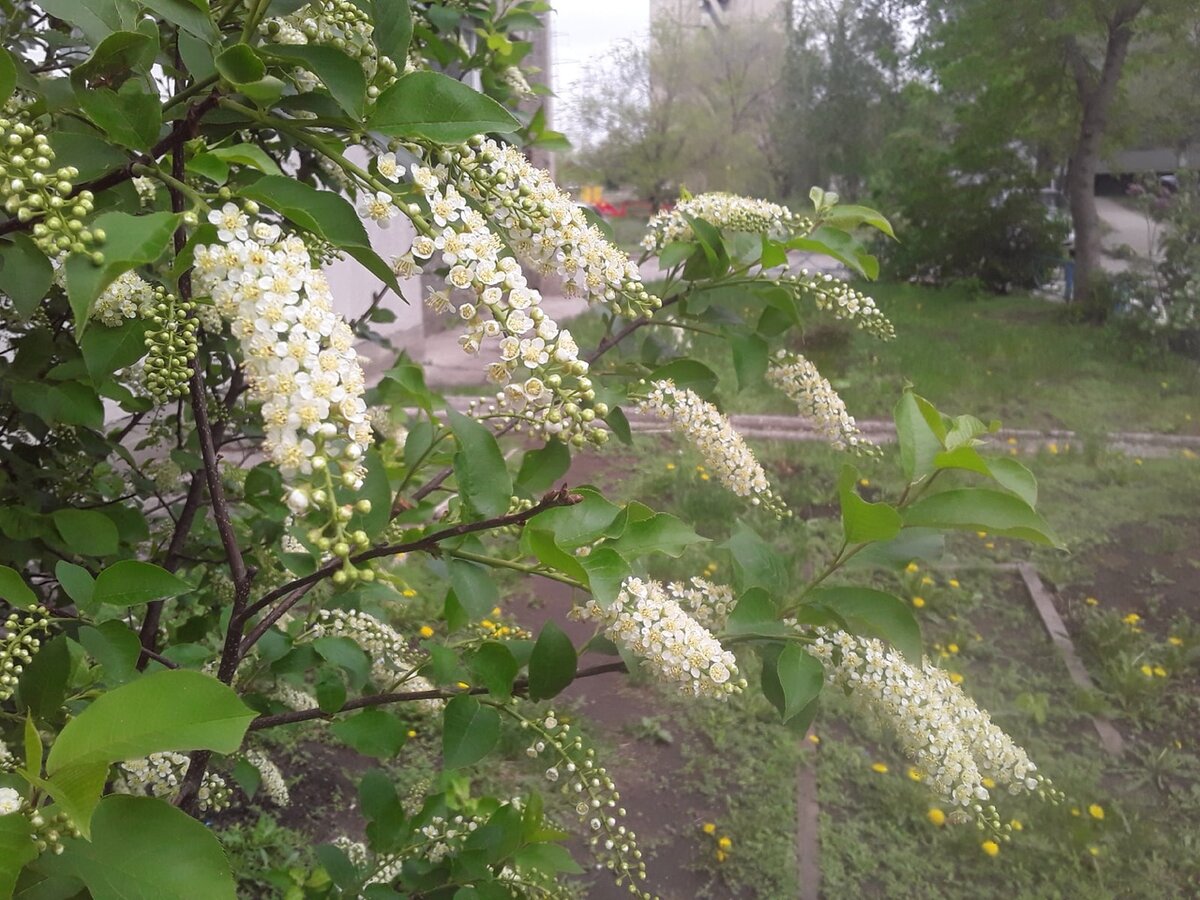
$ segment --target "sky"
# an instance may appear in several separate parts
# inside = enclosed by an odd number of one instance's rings
[[[557,0],[554,5],[553,83],[557,94],[564,98],[569,95],[571,85],[581,78],[588,62],[602,56],[609,47],[622,40],[646,38],[649,30],[649,0]],[[553,127],[566,130],[570,137],[573,125],[565,115],[558,115]]]

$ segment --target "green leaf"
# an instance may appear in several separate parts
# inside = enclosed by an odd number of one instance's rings
[[[615,600],[625,580],[632,575],[632,569],[621,555],[609,547],[600,547],[589,554],[577,559],[587,574],[587,583],[594,599],[602,606],[606,607]]]
[[[551,439],[543,447],[527,451],[524,455],[516,480],[514,490],[526,496],[535,496],[552,488],[568,471],[571,461],[570,451],[564,442]]]
[[[136,22],[139,13],[135,5],[124,0],[46,0],[37,4],[47,13],[79,27],[93,44],[98,44],[111,32],[131,29]]]
[[[546,621],[535,644],[529,662],[529,696],[531,700],[538,701],[556,696],[571,683],[575,675],[577,664],[577,653],[569,637],[552,621]]]
[[[843,469],[839,484],[839,493],[845,538],[848,543],[866,543],[891,540],[900,533],[902,525],[901,515],[894,507],[882,502],[873,503],[863,500],[855,489],[858,473],[854,467],[847,465]]]
[[[769,594],[759,586],[743,593],[730,614],[725,631],[731,635],[760,635],[783,636],[792,632],[787,625],[779,621],[774,604]]]
[[[494,436],[488,427],[448,407],[447,416],[459,447],[454,457],[454,469],[462,501],[470,519],[481,519],[499,516],[508,511],[512,492],[512,485],[503,455]]]
[[[75,84],[76,100],[91,121],[116,143],[134,150],[147,150],[157,139],[161,126],[162,102],[159,97],[149,91],[141,78],[131,78],[123,83],[117,91],[106,88],[89,87],[81,83]]]
[[[730,550],[733,560],[736,587],[741,591],[756,587],[762,587],[773,597],[778,598],[786,592],[789,581],[787,569],[776,550],[768,544],[749,526],[739,520],[735,525],[733,535],[719,547]]]
[[[905,525],[968,530],[983,530],[1065,549],[1044,520],[1025,501],[1014,495],[982,488],[965,488],[946,491],[922,498],[904,512]]]
[[[685,261],[697,252],[701,252],[698,244],[690,242],[682,242],[676,241],[665,245],[659,255],[659,264],[661,269],[668,270]]]
[[[71,551],[83,556],[106,556],[117,552],[119,544],[119,535],[116,527],[110,519],[98,511],[68,508],[53,511],[52,518],[56,528],[65,543]]]
[[[49,425],[60,424],[76,425],[98,429],[102,427],[104,416],[103,406],[94,387],[75,381],[46,386],[44,382],[13,383],[12,396],[17,406],[36,415]]]
[[[1031,507],[1035,507],[1038,499],[1038,487],[1035,477],[1030,470],[1017,460],[1007,457],[1001,457],[987,460],[989,471],[994,480],[1003,487],[1015,494]]]
[[[10,815],[0,816],[0,897],[7,898],[12,897],[20,873],[23,867],[38,856],[29,821],[22,815]]]
[[[0,104],[5,103],[15,90],[17,79],[17,71],[11,56],[6,50],[0,48]]]
[[[909,482],[917,482],[932,473],[936,467],[935,458],[943,449],[942,439],[935,433],[919,404],[923,401],[907,389],[895,407],[894,416],[898,439],[902,468]]]
[[[719,378],[712,369],[700,362],[690,359],[678,359],[654,370],[649,377],[649,381],[671,380],[679,389],[690,389],[703,398],[712,400]]]
[[[134,606],[156,600],[176,597],[192,589],[191,585],[164,569],[152,564],[135,560],[123,560],[102,570],[96,580],[92,600],[94,604],[106,603],[118,606]]]
[[[943,556],[945,548],[945,537],[943,533],[934,529],[906,528],[897,537],[890,541],[872,544],[851,558],[847,564],[847,568],[874,568],[902,569],[914,560],[936,561]]]
[[[94,586],[94,579],[85,568],[61,559],[55,566],[55,575],[66,594],[80,607],[88,606],[92,601]]]
[[[94,900],[236,900],[236,886],[226,854],[211,829],[161,799],[115,795],[105,798],[94,813],[92,841],[68,840],[57,867],[83,880]]]
[[[383,760],[394,759],[406,741],[406,726],[394,715],[379,709],[368,709],[356,715],[334,723],[328,729],[342,741],[360,753]]]
[[[602,536],[622,511],[593,488],[582,487],[574,491],[584,498],[582,502],[568,506],[549,509],[528,520],[527,528],[545,530],[553,533],[557,546],[569,551],[593,542]]]
[[[267,175],[282,175],[281,171],[273,159],[261,148],[254,144],[240,143],[229,146],[211,148],[205,154],[213,156],[229,164],[245,166],[255,169]]]
[[[8,566],[0,565],[0,599],[4,599],[14,606],[27,607],[38,603],[37,595],[28,586],[17,571]]]
[[[74,82],[85,87],[99,83],[119,83],[128,77],[133,69],[145,73],[153,62],[159,48],[157,32],[153,35],[136,31],[120,31],[109,35],[99,44],[88,59],[73,69],[70,76]]]
[[[824,683],[824,668],[820,662],[796,644],[788,643],[780,652],[775,663],[775,676],[778,680],[782,695],[781,717],[783,722],[788,722],[808,707],[811,702],[819,695]]]
[[[806,596],[806,606],[815,605],[831,612],[841,620],[852,633],[880,639],[893,645],[911,664],[919,666],[923,655],[922,642],[919,625],[909,605],[893,595],[872,589],[856,587],[815,588]]]
[[[499,600],[498,590],[491,570],[486,566],[466,560],[451,558],[447,562],[452,587],[459,602],[471,618],[477,620],[486,616]]]
[[[26,779],[49,795],[80,831],[85,840],[90,838],[92,817],[97,805],[100,801],[108,775],[109,767],[107,763],[86,763],[66,767],[45,780],[29,771],[23,773]]]
[[[369,124],[371,129],[390,137],[422,138],[448,144],[460,143],[477,134],[488,133],[512,134],[520,128],[520,123],[500,104],[466,85],[440,73],[429,71],[417,71],[402,77],[378,97]]]
[[[849,234],[836,228],[820,227],[810,236],[793,238],[785,245],[790,249],[794,249],[822,254],[839,261],[858,274],[869,279],[874,279],[878,274],[878,261],[872,256],[864,251],[859,243]]]
[[[483,643],[469,661],[471,671],[477,680],[488,688],[489,693],[499,699],[506,700],[511,696],[512,686],[520,667],[515,657],[505,644],[493,641]]]
[[[500,735],[500,715],[493,707],[483,705],[472,696],[464,695],[451,699],[445,707],[443,715],[443,760],[446,767],[452,769],[472,765],[485,757],[498,743]]]
[[[365,229],[353,207],[341,196],[331,191],[318,190],[286,176],[266,175],[241,190],[243,198],[255,200],[275,210],[296,224],[329,241],[345,251],[398,294],[401,290],[393,271],[372,249]]]
[[[103,247],[104,263],[98,267],[88,259],[79,255],[69,256],[66,267],[68,297],[74,314],[77,333],[83,333],[94,302],[101,292],[125,271],[155,262],[167,248],[181,219],[177,213],[159,212],[136,216],[120,212],[108,212],[97,217],[92,227],[102,229],[107,236]]]
[[[376,539],[390,524],[392,503],[392,492],[384,461],[377,448],[372,447],[365,456],[366,475],[362,489],[357,493],[356,498],[370,500],[371,510],[367,513],[356,513],[349,527],[365,531],[369,538]]]
[[[372,666],[370,658],[355,640],[348,637],[332,636],[319,637],[312,642],[312,646],[323,659],[346,672],[350,677],[351,687],[360,688],[369,678]]]
[[[658,513],[649,518],[629,523],[619,537],[605,546],[610,546],[628,560],[635,560],[653,553],[658,553],[677,558],[691,545],[709,540],[699,535],[688,525],[676,517],[665,513]]]
[[[586,584],[588,577],[587,572],[583,567],[579,558],[563,550],[556,544],[552,533],[541,529],[527,529],[522,536],[523,544],[527,544],[531,551],[541,563],[561,573]]]
[[[273,58],[286,60],[298,64],[314,74],[329,91],[334,100],[357,122],[364,118],[366,107],[366,80],[361,63],[334,47],[315,44],[296,45],[268,44],[262,50]]]
[[[736,334],[729,339],[739,391],[762,384],[768,367],[768,346],[765,340],[755,334]]]
[[[15,309],[22,317],[27,318],[34,312],[51,287],[54,275],[53,265],[26,234],[16,233],[0,241],[0,290],[12,299]]]
[[[214,58],[214,64],[221,77],[235,86],[258,81],[266,75],[266,65],[253,48],[244,43],[238,43],[227,48]]]
[[[95,385],[101,385],[117,370],[129,366],[147,354],[145,335],[149,325],[145,320],[137,319],[127,321],[116,327],[89,328],[78,342],[90,378]]]
[[[72,668],[71,653],[66,635],[58,635],[43,646],[26,666],[21,674],[19,684],[20,698],[26,709],[39,719],[45,719],[57,713],[63,704]]]
[[[372,38],[378,50],[398,64],[398,68],[402,71],[406,62],[413,29],[412,18],[408,0],[371,0],[371,20],[375,25]]]
[[[230,687],[211,677],[195,671],[177,669],[152,673],[101,695],[65,725],[51,749],[47,762],[47,772],[51,775],[67,767],[97,763],[110,763],[146,756],[155,752],[206,749],[221,753],[231,753],[239,747],[246,730],[256,713],[244,704]]]
[[[895,235],[890,222],[880,213],[867,207],[854,205],[840,205],[832,208],[824,215],[824,220],[830,224],[842,230],[851,230],[864,224],[874,228],[894,239]]]
[[[136,676],[136,665],[140,656],[141,646],[139,636],[119,621],[111,620],[94,627],[86,626],[80,629],[78,636],[79,641],[85,649],[104,669],[106,682],[111,685],[125,683]]]
[[[208,4],[203,0],[140,0],[142,5],[157,13],[167,20],[210,45],[216,45],[219,40],[219,34],[207,12]]]

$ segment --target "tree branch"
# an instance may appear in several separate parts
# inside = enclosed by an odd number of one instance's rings
[[[349,701],[337,712],[343,712],[396,703],[436,699],[449,699],[466,694],[471,695],[488,694],[488,688],[476,687],[463,691],[448,692],[436,689],[421,691],[378,694]],[[250,723],[249,730],[257,730],[319,719],[330,719],[337,713],[327,713],[319,709],[309,709],[271,715],[261,715]],[[577,671],[572,681],[610,673],[627,671],[626,664],[622,661],[601,664]],[[528,688],[528,678],[517,679],[513,686],[513,694],[524,694]]]
[[[377,558],[411,552],[426,552],[435,550],[441,542],[474,533],[522,523],[548,509],[573,505],[581,502],[583,498],[564,487],[548,493],[530,509],[476,522],[461,523],[410,542],[375,547],[349,558],[355,564]],[[255,625],[242,643],[238,659],[244,657],[249,650],[276,621],[302,598],[312,586],[337,572],[343,565],[340,560],[329,564],[308,575],[273,590],[247,608],[242,616],[245,621],[277,600],[287,598]]]

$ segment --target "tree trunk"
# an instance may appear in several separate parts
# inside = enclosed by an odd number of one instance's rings
[[[1096,73],[1075,37],[1068,38],[1067,53],[1075,79],[1081,110],[1079,130],[1068,165],[1067,188],[1075,237],[1074,249],[1075,259],[1074,297],[1082,306],[1088,319],[1103,320],[1108,312],[1106,299],[1095,290],[1100,269],[1101,233],[1094,192],[1094,186],[1109,114],[1116,96],[1124,63],[1133,34],[1133,22],[1145,5],[1145,0],[1132,0],[1119,8],[1108,23],[1103,65]]]

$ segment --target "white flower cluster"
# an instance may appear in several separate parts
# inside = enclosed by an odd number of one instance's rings
[[[727,418],[712,404],[698,396],[693,390],[677,388],[671,380],[651,382],[649,394],[637,401],[637,410],[668,422],[674,429],[687,437],[700,453],[708,467],[714,471],[721,482],[737,496],[750,499],[753,505],[763,505],[782,516],[787,513],[786,506],[774,493],[761,466],[742,436],[736,432]]]
[[[21,794],[16,790],[10,787],[0,787],[0,816],[6,816],[20,811],[24,804]]]
[[[678,685],[681,692],[697,696],[724,698],[743,689],[746,683],[739,678],[736,660],[705,627],[687,614],[660,583],[631,577],[625,581],[617,598],[610,606],[604,607],[591,598],[584,606],[572,609],[571,617],[600,622],[608,639],[625,645],[653,670]]]
[[[134,271],[130,270],[121,275],[101,293],[94,303],[90,315],[91,319],[109,327],[117,327],[127,319],[140,318],[149,318],[153,313],[155,304],[158,298],[153,286]]]
[[[260,776],[260,789],[270,802],[279,807],[286,807],[290,805],[290,795],[285,778],[276,764],[260,750],[253,748],[249,748],[244,753],[245,760],[256,769]]]
[[[314,265],[308,248],[298,236],[282,234],[279,226],[251,218],[231,202],[209,214],[209,221],[217,226],[219,243],[195,248],[195,274],[199,291],[210,295],[219,313],[232,323],[232,332],[242,345],[251,398],[261,402],[266,436],[264,448],[283,475],[288,488],[287,504],[299,516],[313,504],[323,507],[334,503],[332,466],[338,461],[340,483],[358,491],[366,474],[360,460],[373,439],[363,398],[364,376],[353,346],[355,337],[349,326],[333,311],[331,291],[324,273]]]
[[[432,816],[428,823],[419,829],[427,843],[422,855],[431,863],[437,864],[451,854],[461,849],[467,838],[481,826],[482,819],[472,816],[464,816],[460,814],[449,818],[437,815]]]
[[[700,577],[691,577],[690,586],[679,582],[672,582],[667,585],[667,591],[671,596],[684,610],[690,616],[706,629],[719,630],[724,626],[736,602],[733,591],[728,585],[718,585]]]
[[[509,66],[501,73],[501,79],[514,93],[520,97],[530,97],[534,95],[534,91],[521,68],[517,66]]]
[[[417,665],[412,661],[410,645],[395,629],[371,615],[360,611],[319,610],[316,621],[307,634],[312,639],[328,636],[345,637],[355,642],[372,661],[372,681],[383,690],[393,690],[402,685],[407,691],[420,691],[433,690],[433,685],[423,677],[414,674]],[[416,708],[431,712],[441,709],[442,701],[437,699],[415,701]]]
[[[413,166],[412,179],[428,203],[430,216],[438,230],[435,237],[419,236],[412,245],[411,256],[423,262],[438,254],[448,267],[447,290],[433,292],[427,302],[436,313],[454,313],[467,327],[459,342],[465,352],[475,355],[488,339],[496,341],[500,359],[487,367],[487,379],[506,388],[496,398],[508,417],[517,417],[536,433],[581,445],[589,440],[602,444],[608,436],[600,427],[587,362],[579,358],[579,348],[568,329],[563,329],[541,309],[541,293],[530,287],[518,261],[502,254],[504,242],[452,184],[446,184],[447,169]],[[386,178],[399,175],[393,155],[388,154],[377,159],[377,168]],[[451,300],[453,290],[468,292],[470,299],[457,305]]]
[[[534,733],[525,754],[532,759],[549,758],[550,766],[545,771],[545,778],[573,802],[575,811],[586,831],[591,849],[614,876],[618,885],[627,884],[630,893],[641,898],[649,898],[638,883],[646,880],[646,870],[635,832],[625,825],[626,810],[619,805],[620,795],[607,769],[597,763],[595,749],[584,746],[583,738],[552,710],[537,720],[521,718],[521,728]]]
[[[345,836],[340,836],[333,841],[333,845],[343,851],[351,863],[360,871],[366,870],[367,877],[364,882],[364,887],[376,884],[390,884],[401,872],[405,857],[399,853],[390,853],[373,856],[363,843],[352,840]]]
[[[17,763],[15,758],[4,741],[0,738],[0,772],[8,771],[16,767]]]
[[[1052,797],[1056,794],[1025,753],[944,672],[925,659],[919,669],[909,664],[898,652],[877,639],[855,636],[844,631],[816,628],[817,638],[808,650],[824,664],[829,681],[847,690],[852,702],[884,719],[893,729],[906,753],[913,759],[925,782],[947,802],[971,809],[982,826],[1001,831],[996,807],[986,802],[991,798],[982,780],[988,776],[1014,794],[1029,791]]]
[[[260,26],[261,33],[275,43],[283,45],[303,45],[310,44],[331,46],[356,59],[362,67],[368,82],[374,81],[377,73],[383,73],[383,87],[395,80],[397,68],[390,58],[378,52],[374,39],[374,25],[369,14],[350,0],[314,0],[289,15],[265,19]],[[299,67],[292,74],[300,91],[310,91],[319,85],[316,75]],[[372,99],[379,94],[379,85],[372,84],[368,94]]]
[[[781,349],[766,374],[767,381],[786,395],[797,405],[801,414],[812,421],[836,449],[843,450],[849,449],[859,453],[871,455],[878,453],[878,448],[863,436],[854,418],[848,414],[845,404],[832,386],[805,357]]]
[[[172,751],[153,753],[147,757],[118,763],[117,767],[121,774],[114,780],[114,789],[117,793],[171,799],[175,797],[180,787],[189,764],[189,758],[184,754]],[[229,807],[231,792],[225,780],[216,773],[206,772],[197,795],[198,805],[201,810],[220,811]]]
[[[483,212],[499,227],[516,254],[545,273],[555,273],[563,279],[567,296],[582,295],[590,302],[601,302],[630,317],[650,316],[662,303],[645,289],[635,263],[588,221],[581,208],[557,186],[548,172],[533,166],[517,147],[476,136],[468,144],[440,150],[439,157],[457,190],[479,204]]]
[[[278,681],[270,692],[270,696],[290,709],[297,711],[304,711],[318,708],[318,703],[312,695],[286,682]]]
[[[786,207],[766,200],[746,197],[722,192],[710,192],[681,200],[672,209],[660,211],[649,221],[647,233],[640,244],[646,251],[657,252],[671,242],[691,240],[694,236],[692,226],[685,217],[702,219],[722,231],[740,232],[765,235],[776,240],[811,231],[814,223],[811,219],[795,213]]]
[[[811,299],[819,310],[830,312],[835,318],[850,322],[860,329],[881,340],[892,340],[895,336],[894,326],[878,308],[873,299],[831,275],[818,273],[810,274],[807,269],[802,269],[799,276],[787,276],[779,280],[780,285],[787,288],[801,300]]]

